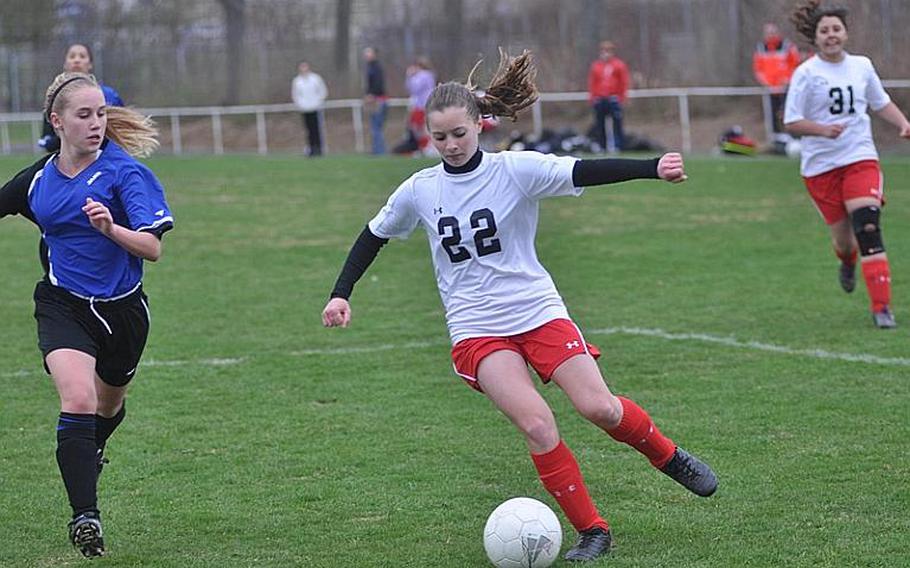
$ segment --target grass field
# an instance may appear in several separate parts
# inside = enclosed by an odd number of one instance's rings
[[[485,567],[481,533],[487,514],[509,496],[526,495],[556,505],[540,485],[522,441],[512,426],[452,373],[442,311],[423,234],[387,246],[354,292],[351,328],[324,330],[318,317],[350,244],[400,180],[425,163],[403,159],[204,157],[153,159],[151,164],[166,186],[178,226],[166,237],[164,258],[146,271],[153,316],[151,341],[129,399],[127,419],[112,439],[99,489],[109,553],[92,567],[298,566],[303,567]],[[794,161],[691,159],[686,185],[640,182],[590,190],[582,197],[543,202],[537,247],[576,320],[605,354],[600,363],[613,389],[641,403],[667,435],[714,465],[722,485],[710,500],[694,497],[575,414],[556,387],[543,388],[601,510],[612,524],[617,548],[604,566],[734,567],[747,566],[909,566],[910,547],[910,162],[884,161],[889,200],[883,220],[891,260],[898,330],[873,330],[863,284],[850,296],[840,291],[825,229],[804,193]],[[36,228],[20,218],[0,220],[0,530],[8,543],[0,549],[0,567],[84,565],[65,539],[68,508],[54,458],[57,399],[37,354],[31,292],[39,274]],[[30,158],[0,158],[0,178],[7,179]],[[575,539],[564,517],[564,549]]]

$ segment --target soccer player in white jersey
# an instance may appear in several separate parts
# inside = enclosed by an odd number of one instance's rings
[[[567,395],[579,413],[617,440],[628,444],[644,454],[654,466],[696,494],[707,497],[715,492],[717,479],[709,467],[680,448],[658,430],[647,413],[631,400],[611,394],[595,361],[599,354],[572,321],[551,277],[538,260],[534,244],[541,198],[582,195],[584,187],[647,177],[675,182],[686,180],[682,156],[673,152],[651,160],[606,159],[586,160],[527,152],[485,153],[477,143],[484,115],[512,116],[536,101],[535,71],[528,51],[512,61],[504,53],[499,70],[479,97],[470,86],[452,82],[436,86],[427,104],[427,122],[432,141],[442,158],[442,163],[418,172],[401,184],[355,242],[322,315],[325,327],[347,326],[351,318],[349,299],[354,285],[389,238],[404,238],[419,226],[426,232],[452,343],[453,368],[469,385],[487,396],[515,425],[524,436],[543,485],[552,494],[580,536],[565,558],[574,561],[592,560],[610,552],[612,538],[608,523],[599,513],[589,495],[573,453],[560,438],[552,411],[531,380],[529,363],[544,383],[555,382]]]
[[[56,457],[72,510],[68,533],[73,545],[86,557],[103,556],[105,549],[97,498],[97,479],[103,465],[106,442],[125,416],[125,397],[146,343],[151,317],[142,284],[143,260],[155,261],[161,256],[161,236],[174,226],[161,184],[150,170],[133,157],[148,155],[157,145],[156,132],[148,119],[129,109],[107,106],[101,87],[91,74],[69,72],[58,75],[46,91],[45,116],[61,140],[60,150],[37,161],[0,188],[0,217],[19,213],[37,225],[41,232],[41,259],[45,273],[34,293],[39,345],[47,371],[52,377],[60,398]]]
[[[823,7],[820,0],[807,0],[798,4],[791,18],[797,29],[817,50],[817,54],[800,65],[792,77],[786,101],[784,123],[788,132],[802,137],[801,174],[812,199],[831,232],[834,250],[840,261],[839,277],[842,288],[849,293],[855,288],[855,266],[858,255],[871,304],[873,322],[879,328],[893,328],[897,325],[891,308],[891,275],[881,233],[880,222],[884,186],[867,108],[898,128],[901,137],[910,139],[910,122],[886,93],[872,63],[867,57],[849,54],[844,49],[847,39],[847,11],[842,8]]]

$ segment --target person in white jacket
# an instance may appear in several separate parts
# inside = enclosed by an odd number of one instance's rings
[[[312,71],[307,61],[301,61],[298,67],[298,75],[293,79],[291,93],[294,104],[299,108],[302,114],[303,122],[308,135],[309,156],[321,156],[323,148],[321,129],[322,125],[321,113],[328,93],[326,85],[321,76]]]

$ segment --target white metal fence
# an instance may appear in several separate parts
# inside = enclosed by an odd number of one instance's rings
[[[223,116],[251,116],[255,118],[256,128],[256,149],[259,154],[269,154],[269,145],[266,124],[266,115],[299,112],[293,104],[282,104],[230,106],[224,107],[186,107],[146,108],[138,109],[143,113],[159,119],[167,118],[170,124],[171,150],[176,155],[184,153],[181,118],[209,117],[211,124],[211,154],[220,155],[225,154]],[[692,149],[692,124],[689,100],[699,97],[761,97],[766,134],[771,137],[772,121],[769,90],[761,87],[693,87],[686,88],[642,89],[629,91],[629,97],[638,99],[661,98],[676,99],[682,150],[689,153]],[[20,145],[14,146],[11,140],[10,127],[15,124],[29,124],[32,143],[29,150],[37,154],[43,151],[36,144],[42,128],[42,113],[26,113],[0,114],[0,153],[7,155],[24,150]],[[350,110],[355,152],[365,152],[364,104],[361,99],[339,99],[326,101],[325,110]],[[560,93],[541,93],[539,100],[532,108],[533,132],[540,134],[545,122],[545,108],[548,103],[573,102],[586,102],[588,98],[587,92],[564,92]],[[910,80],[891,80],[883,82],[887,89],[910,89]],[[389,107],[407,107],[407,98],[393,98],[389,100]],[[327,143],[331,142],[332,132],[327,130],[325,136]]]

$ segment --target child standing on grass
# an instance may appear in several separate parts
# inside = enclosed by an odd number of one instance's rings
[[[109,437],[124,418],[127,386],[134,376],[148,336],[151,315],[141,283],[144,260],[157,261],[162,252],[162,235],[174,226],[162,186],[151,171],[132,157],[148,155],[157,147],[156,131],[148,119],[128,109],[107,106],[102,90],[93,76],[83,73],[59,74],[46,91],[45,115],[62,142],[59,152],[43,158],[22,171],[0,189],[0,217],[19,213],[33,222],[41,229],[41,258],[45,272],[34,293],[39,345],[47,372],[52,376],[60,398],[56,457],[73,512],[68,531],[71,542],[85,557],[104,556],[105,548],[97,495],[97,479],[105,462],[104,449]]]
[[[858,255],[871,304],[872,320],[878,328],[887,329],[897,327],[891,307],[891,281],[890,268],[881,234],[880,217],[884,200],[882,175],[872,135],[867,107],[898,128],[901,137],[910,139],[910,123],[884,90],[880,79],[868,57],[848,54],[844,48],[847,41],[847,11],[842,8],[822,8],[820,0],[806,0],[799,3],[792,16],[796,28],[817,50],[817,54],[804,62],[795,70],[787,96],[784,121],[788,133],[803,137],[800,172],[811,197],[830,230],[835,253],[840,260],[839,278],[842,289],[849,293],[855,289],[855,267]]]
[[[504,53],[499,69],[482,96],[477,96],[470,84],[446,83],[435,88],[427,103],[427,127],[443,163],[418,172],[401,184],[356,240],[321,316],[326,327],[347,326],[351,319],[350,297],[354,285],[390,238],[405,238],[420,225],[426,231],[452,342],[454,369],[469,385],[485,395],[522,432],[543,485],[552,494],[580,536],[565,558],[571,561],[589,561],[609,553],[612,541],[611,529],[590,498],[573,453],[559,435],[553,412],[533,384],[527,365],[531,364],[544,383],[556,382],[581,414],[612,437],[641,451],[655,467],[698,495],[710,496],[718,484],[712,469],[662,434],[646,412],[633,401],[611,394],[595,361],[600,352],[586,341],[572,320],[549,274],[538,260],[534,246],[540,199],[582,193],[584,187],[636,179],[662,179],[677,183],[686,179],[682,157],[674,152],[652,160],[604,159],[586,160],[527,152],[484,153],[478,143],[484,115],[511,116],[536,101],[535,71],[528,51],[511,61]]]

